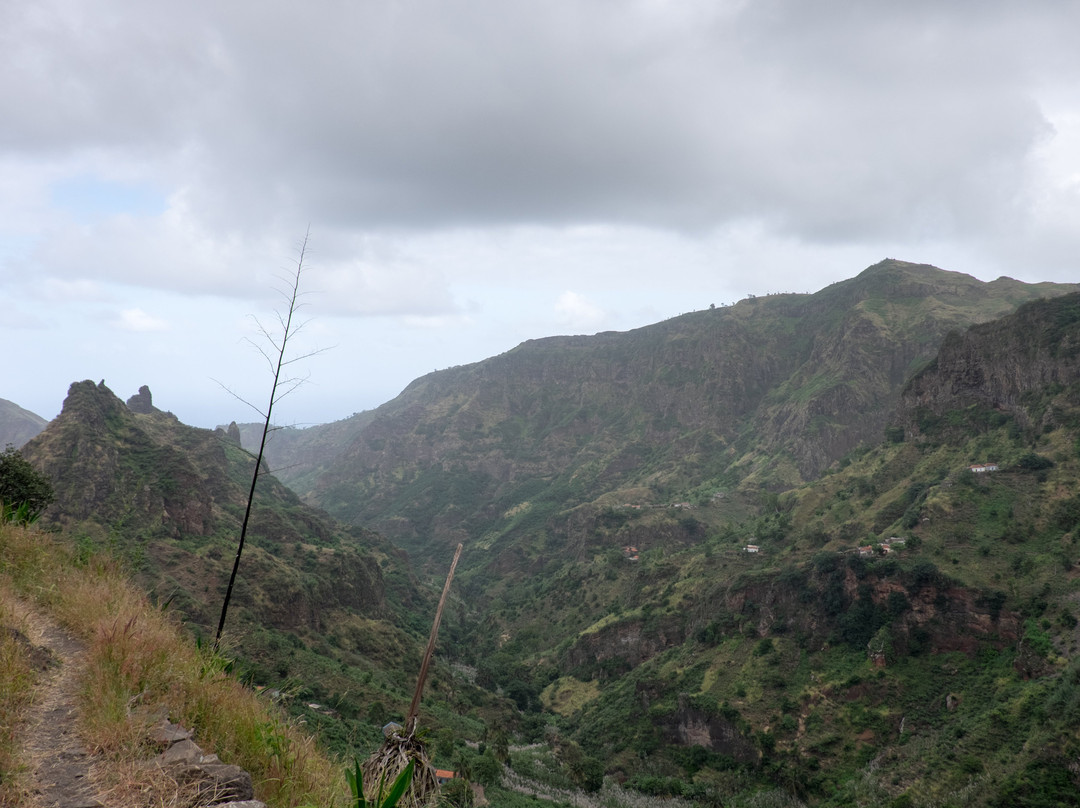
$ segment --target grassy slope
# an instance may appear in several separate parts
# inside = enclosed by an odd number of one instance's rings
[[[988,283],[930,267],[887,261],[812,295],[778,295],[682,316],[631,332],[534,340],[483,362],[442,371],[416,380],[396,400],[360,417],[296,434],[297,477],[292,481],[307,499],[340,518],[377,529],[419,557],[468,537],[483,551],[530,544],[544,527],[555,529],[569,508],[622,492],[647,491],[653,503],[717,489],[789,488],[811,478],[861,442],[876,442],[906,376],[931,360],[948,330],[1002,316],[1022,300],[1074,288],[1000,282]],[[336,454],[312,466],[322,431],[334,430]]]
[[[24,643],[20,643],[14,631],[20,629],[16,616],[16,607],[11,592],[0,586],[0,805],[14,805],[19,792],[14,777],[19,767],[19,752],[17,742],[17,731],[22,713],[30,703],[34,678],[34,671],[30,650]]]
[[[80,729],[88,746],[105,754],[110,762],[117,801],[137,798],[152,782],[152,775],[133,764],[153,753],[145,744],[145,729],[163,712],[194,731],[201,747],[251,771],[258,797],[272,806],[329,805],[345,796],[340,766],[321,752],[311,737],[300,731],[282,713],[224,671],[224,660],[198,648],[170,614],[157,608],[119,572],[115,564],[97,557],[80,559],[67,544],[35,530],[5,525],[0,526],[0,599],[19,597],[56,619],[90,646]],[[22,700],[25,689],[25,677],[3,677],[0,703]],[[5,799],[18,799],[18,783],[4,776]],[[4,774],[11,774],[18,750],[8,754]]]
[[[753,504],[728,497],[694,509],[578,508],[563,535],[546,535],[530,555],[471,594],[491,596],[484,626],[472,642],[481,679],[504,687],[528,711],[544,705],[563,716],[555,723],[598,761],[648,791],[734,799],[751,784],[782,785],[812,803],[916,804],[1049,805],[1077,787],[1069,768],[1080,718],[1079,614],[1080,610],[1080,383],[1033,388],[995,412],[967,405],[921,416],[926,430],[914,441],[888,442],[854,453],[815,484]],[[726,722],[760,760],[738,763],[735,752],[704,749],[678,726]],[[908,545],[892,556],[858,557],[853,548],[904,535]],[[972,475],[969,464],[996,460],[1000,472]],[[1011,338],[1000,331],[983,342],[998,349]],[[640,559],[631,562],[621,548],[636,545]],[[763,547],[757,556],[740,551],[749,542]],[[1069,312],[1052,307],[1057,329]],[[871,660],[870,647],[879,652],[884,668]]]
[[[716,524],[705,508],[693,512],[704,525],[697,545],[653,547],[635,564],[623,558],[617,531],[582,560],[556,565],[552,575],[506,587],[498,613],[500,642],[478,649],[480,677],[502,685],[530,711],[532,691],[565,715],[554,723],[611,772],[621,772],[647,791],[736,799],[750,788],[783,786],[813,804],[885,804],[906,794],[915,804],[1034,805],[1066,778],[1080,712],[1077,623],[1076,526],[1067,524],[1080,472],[1076,429],[1052,429],[1031,443],[1011,437],[1007,426],[956,444],[888,445],[867,453],[786,503],[792,518],[787,528],[773,531],[771,517]],[[673,747],[665,726],[725,716],[760,758],[758,763],[741,764],[688,742]],[[892,535],[907,535],[912,546],[892,558],[859,559],[853,546]],[[991,454],[1006,470],[982,479],[966,471],[969,461]],[[644,639],[667,635],[670,643],[632,658],[636,630]],[[1054,461],[1054,468],[1032,471],[1015,466],[1033,450]],[[917,524],[903,527],[909,505],[895,506],[913,487]],[[884,647],[885,667],[875,666],[866,648],[876,637]],[[765,550],[755,558],[739,551],[753,537]],[[955,613],[970,612],[988,624],[955,623]],[[588,645],[607,632],[614,647]]]

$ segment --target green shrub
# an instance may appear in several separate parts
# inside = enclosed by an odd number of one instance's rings
[[[1080,494],[1061,501],[1055,505],[1052,514],[1051,519],[1053,526],[1063,531],[1071,531],[1080,524]]]
[[[766,637],[761,639],[756,646],[753,652],[754,656],[764,656],[773,652],[775,649],[773,642],[771,638]]]
[[[887,426],[884,432],[886,441],[890,443],[904,443],[905,433],[903,426]]]
[[[51,481],[47,476],[38,472],[13,447],[9,446],[0,455],[0,504],[3,521],[27,524],[34,522],[41,513],[55,498]]]
[[[1030,650],[1040,656],[1045,658],[1050,656],[1053,651],[1053,646],[1049,635],[1032,619],[1027,619],[1025,623],[1024,640]]]
[[[1029,451],[1016,462],[1015,467],[1020,470],[1027,471],[1037,471],[1051,468],[1055,465],[1049,458]]]

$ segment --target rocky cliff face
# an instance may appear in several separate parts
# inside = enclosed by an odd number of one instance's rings
[[[157,410],[153,405],[152,394],[147,385],[143,385],[139,389],[138,393],[130,397],[127,402],[128,409],[135,413],[144,414],[151,414]]]
[[[937,415],[973,408],[1012,416],[1024,428],[1053,426],[1054,409],[1045,407],[1044,393],[1069,387],[1080,380],[1080,295],[1071,295],[1027,304],[1014,315],[993,323],[973,327],[967,331],[950,333],[943,343],[935,362],[912,380],[903,392],[899,419],[912,434],[920,434],[920,414],[930,413]]]
[[[755,430],[764,436],[769,452],[791,452],[803,480],[811,479],[860,443],[871,445],[879,441],[888,416],[910,374],[934,359],[941,341],[951,330],[996,319],[1011,312],[1017,303],[1046,294],[1062,294],[1074,288],[1024,284],[1007,278],[984,284],[967,276],[926,266],[888,260],[867,269],[855,279],[837,284],[809,297],[799,326],[811,333],[812,344],[804,362],[773,394],[776,403],[768,402],[757,414]]]
[[[735,721],[728,717],[694,708],[684,696],[679,699],[679,708],[662,722],[664,733],[669,743],[685,747],[701,747],[744,764],[758,764],[760,755],[753,741],[745,736]]]
[[[59,417],[24,448],[24,457],[52,479],[57,498],[42,517],[42,524],[64,527],[100,542],[108,541],[118,552],[142,559],[144,582],[151,587],[165,586],[181,596],[176,601],[194,622],[208,624],[215,618],[233,558],[254,461],[229,435],[185,426],[173,416],[154,407],[146,387],[126,405],[102,383],[87,381],[72,384]],[[385,588],[379,563],[367,553],[374,548],[384,549],[380,536],[355,528],[347,530],[303,503],[269,474],[261,476],[244,556],[243,579],[236,596],[237,606],[262,623],[288,629],[321,629],[336,609],[376,618],[386,613]],[[390,551],[387,568],[398,570],[405,562]]]
[[[594,632],[582,635],[567,651],[563,661],[567,668],[586,672],[581,678],[589,679],[594,672],[600,680],[612,674],[623,673],[637,666],[660,653],[684,642],[686,638],[686,622],[679,618],[666,617],[658,620],[632,619],[618,622]]]
[[[38,436],[25,447],[25,456],[52,479],[58,498],[43,518],[46,524],[69,525],[91,519],[105,526],[125,522],[152,535],[205,535],[211,530],[214,485],[224,482],[225,451],[211,442],[201,446],[203,469],[194,457],[168,442],[156,439],[154,433],[179,427],[174,417],[157,412],[136,417],[105,385],[86,381],[72,384],[60,415],[46,432]],[[209,467],[217,467],[218,473],[209,473]]]
[[[1018,301],[1074,289],[1064,285],[1044,287],[1003,280],[989,284],[931,267],[887,261],[813,295],[785,295],[745,300],[734,306],[694,313],[630,332],[535,340],[484,362],[431,374],[415,381],[397,399],[355,420],[346,447],[293,481],[307,500],[346,520],[373,524],[392,533],[407,546],[417,549],[430,541],[455,543],[461,531],[474,534],[496,528],[505,513],[543,499],[567,508],[608,491],[634,486],[676,491],[712,479],[776,489],[792,486],[816,474],[860,443],[877,443],[908,373],[931,360],[947,331],[1010,313]],[[313,428],[296,437],[314,446],[321,428]]]

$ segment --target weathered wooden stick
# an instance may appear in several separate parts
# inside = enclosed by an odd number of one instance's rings
[[[463,544],[459,542],[438,604],[434,621],[422,663],[416,687],[406,720],[405,730],[408,737],[415,732],[419,706],[430,662],[437,637],[442,614],[457,564],[463,549]]]

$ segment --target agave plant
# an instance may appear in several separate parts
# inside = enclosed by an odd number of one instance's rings
[[[363,784],[363,777],[360,763],[356,761],[353,769],[346,769],[346,776],[352,797],[350,804],[353,808],[394,808],[409,786],[413,777],[414,765],[412,761],[399,774],[384,797],[383,792],[385,781],[381,780],[374,800],[370,801],[365,798]]]

